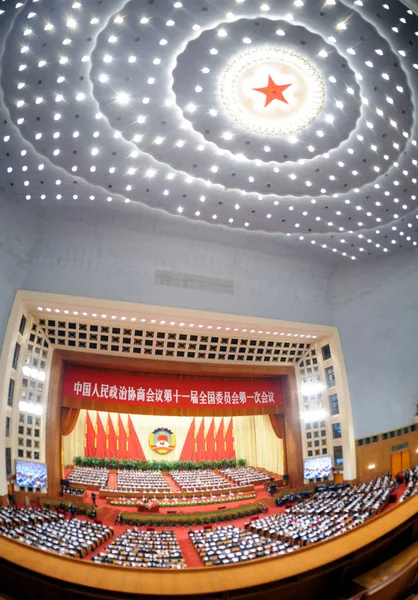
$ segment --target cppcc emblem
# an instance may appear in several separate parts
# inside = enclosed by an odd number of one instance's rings
[[[165,454],[171,451],[175,448],[176,442],[176,438],[173,432],[166,428],[160,428],[153,431],[150,435],[149,442],[152,449],[156,452],[161,454]]]

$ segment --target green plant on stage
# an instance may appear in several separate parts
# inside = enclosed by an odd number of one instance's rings
[[[125,524],[129,521],[134,525],[169,526],[183,525],[188,526],[195,524],[202,524],[203,522],[212,523],[227,521],[239,518],[246,517],[262,512],[263,508],[260,503],[255,503],[240,508],[239,510],[235,509],[226,509],[222,511],[210,511],[206,513],[191,513],[170,515],[157,513],[149,515],[139,513],[139,514],[130,512],[122,514]]]
[[[212,463],[211,467],[216,470],[220,467],[220,461],[218,460],[213,460]]]
[[[120,459],[119,462],[119,469],[127,469],[128,467],[128,460],[124,459]]]
[[[75,502],[72,500],[54,499],[46,498],[44,499],[40,499],[40,506],[44,508],[49,508],[53,510],[59,508],[63,502],[68,510],[70,505],[74,506],[76,510],[76,514],[85,515],[92,509],[91,505],[79,502]]]
[[[137,464],[136,468],[139,470],[145,470],[146,466],[146,461],[141,459],[138,459],[136,464]]]
[[[111,469],[117,469],[118,467],[119,462],[117,458],[116,457],[112,457],[110,460],[110,461],[109,465]]]
[[[246,465],[246,459],[241,459],[243,458],[239,459],[238,460],[238,467],[245,467]]]
[[[164,502],[160,503],[160,508],[178,508],[194,506],[198,506],[230,503],[231,502],[242,501],[256,498],[256,493],[251,493],[251,494],[214,499],[207,500],[179,502]],[[115,499],[115,500],[107,498],[108,503],[114,506],[137,506],[137,500],[133,499],[129,499],[122,501]]]
[[[110,463],[110,459],[106,457],[102,459],[102,466],[105,468],[109,468]]]
[[[83,457],[82,460],[82,466],[85,467],[90,467],[92,464],[92,460],[94,460],[90,457]]]
[[[229,462],[229,467],[233,468],[236,467],[237,463],[236,459],[235,458],[231,458],[230,460],[229,458],[228,464]]]
[[[128,467],[131,471],[132,470],[136,469],[137,464],[135,460],[131,458],[128,462]]]
[[[91,465],[96,468],[100,467],[103,459],[97,457],[93,457],[91,460]]]
[[[82,466],[83,462],[83,458],[80,456],[76,456],[74,459],[74,464],[77,466]]]
[[[222,459],[220,462],[220,467],[223,469],[225,469],[229,467],[229,461],[226,459]]]

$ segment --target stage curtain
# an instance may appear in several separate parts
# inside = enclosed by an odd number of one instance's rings
[[[195,452],[195,419],[194,417],[190,425],[185,442],[184,442],[180,457],[180,461],[188,460],[186,461],[194,460]]]
[[[215,460],[216,456],[216,446],[215,425],[214,418],[212,418],[207,432],[206,439],[206,460]]]
[[[145,460],[145,456],[137,434],[130,415],[128,417],[127,442],[127,457],[130,459],[136,459]]]
[[[216,450],[215,459],[218,460],[222,460],[224,457],[224,435],[223,437],[224,429],[224,423],[223,416],[220,420],[216,433]]]
[[[106,432],[104,424],[107,420],[107,413],[101,412],[96,412],[96,423],[95,432],[96,430],[94,456],[101,458],[105,456],[106,448]]]
[[[119,459],[124,459],[127,457],[126,444],[127,439],[125,427],[120,414],[118,414],[117,434],[116,447],[116,457]]]
[[[85,433],[84,456],[87,457],[91,457],[95,456],[94,439],[95,441],[95,431],[93,423],[88,411],[86,411],[85,418]]]
[[[205,429],[204,418],[202,418],[198,431],[195,442],[195,460],[199,461],[201,460],[205,460]]]
[[[106,434],[107,434],[106,441],[106,452],[105,457],[110,458],[116,456],[116,434],[114,426],[111,417],[110,413],[108,413],[107,427]]]
[[[233,417],[235,433],[236,453],[238,458],[242,458],[247,459],[247,465],[263,467],[277,474],[283,474],[283,441],[277,437],[270,422],[269,415],[253,415],[244,417]]]
[[[228,427],[226,434],[226,457],[227,459],[236,458],[235,442],[234,435],[233,418],[231,418]]]
[[[85,456],[85,444],[86,436],[85,434],[86,418],[88,411],[84,410],[81,410],[76,424],[71,434],[62,437],[63,465],[72,465],[76,456]],[[93,435],[94,437],[94,430]]]
[[[194,420],[195,426],[193,426],[193,417],[164,417],[149,415],[130,415],[131,420],[139,439],[146,460],[154,459],[171,461],[176,460],[199,460],[195,453],[194,444],[201,450],[201,460],[209,458],[204,451],[203,420],[198,417]],[[264,467],[279,474],[283,474],[283,441],[276,436],[268,415],[246,416],[233,417],[233,424],[235,435],[236,457],[246,459],[250,465]],[[86,411],[82,409],[73,432],[69,436],[63,436],[64,465],[72,464],[75,456],[83,456],[85,452],[85,429],[88,413],[92,423],[93,433],[93,440],[96,436],[95,429],[97,415],[96,411]],[[163,426],[167,427],[175,433],[177,441],[176,449],[165,455],[158,454],[149,447],[149,434],[157,428]],[[226,434],[231,417],[225,418],[215,417],[216,439],[216,460],[228,458]],[[116,436],[120,447],[116,451],[117,458],[129,458],[126,452],[126,432],[128,420],[128,415],[112,413],[111,418],[116,430]],[[190,457],[183,457],[182,451],[190,441],[191,450]],[[108,415],[106,411],[103,423],[107,422]],[[92,456],[99,456],[96,448]],[[208,451],[210,433],[208,431]],[[100,457],[106,456],[103,451]]]
[[[285,430],[284,421],[284,415],[282,414],[270,414],[269,416],[271,425],[275,434],[279,439],[283,440],[284,436],[284,428]]]
[[[79,417],[80,409],[74,408],[67,408],[63,407],[61,410],[61,436],[68,436],[73,431],[75,427]]]

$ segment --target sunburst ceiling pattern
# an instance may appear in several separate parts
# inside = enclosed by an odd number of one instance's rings
[[[125,202],[127,211],[135,210],[134,203],[140,202],[192,220],[290,237],[297,244],[332,251],[352,259],[418,245],[417,179],[417,126],[414,120],[417,90],[417,17],[398,1],[334,0],[283,0],[269,3],[250,0],[172,0],[73,2],[50,0],[3,2],[1,8],[3,118],[1,132],[3,190],[37,204],[69,204]]]

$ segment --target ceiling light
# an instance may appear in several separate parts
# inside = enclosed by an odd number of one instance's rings
[[[117,92],[116,100],[119,104],[123,105],[127,105],[129,103],[130,99],[130,95],[125,92],[119,92],[118,94]]]

